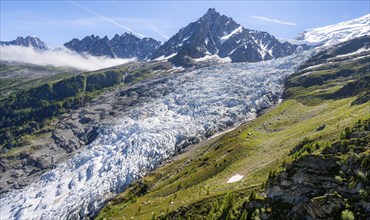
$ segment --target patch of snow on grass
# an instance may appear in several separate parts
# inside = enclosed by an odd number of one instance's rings
[[[230,178],[227,182],[228,183],[232,183],[240,181],[244,176],[245,175],[236,174]]]

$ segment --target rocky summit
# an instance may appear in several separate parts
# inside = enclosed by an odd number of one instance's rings
[[[282,57],[293,54],[299,46],[288,43],[281,43],[273,36],[266,32],[247,29],[235,22],[232,18],[219,14],[216,10],[211,8],[201,18],[182,29],[154,52],[152,59],[157,59],[166,58],[176,65],[187,66],[192,66],[194,62],[217,56],[217,58],[226,58],[227,61],[236,62],[255,62]]]
[[[28,36],[25,38],[24,38],[20,36],[15,39],[16,40],[8,41],[0,41],[0,45],[5,46],[18,46],[31,47],[37,50],[42,51],[48,50],[48,48],[46,44],[37,37],[33,36]]]
[[[85,52],[95,56],[106,56],[114,58],[131,58],[135,57],[140,60],[144,60],[149,58],[154,51],[160,46],[160,42],[153,39],[145,37],[141,39],[130,33],[126,33],[121,35],[116,34],[111,40],[106,36],[102,38],[98,36],[93,35],[87,36],[81,40],[75,38],[68,42],[64,44],[64,46],[74,51],[79,52]]]

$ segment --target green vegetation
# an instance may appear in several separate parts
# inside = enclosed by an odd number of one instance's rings
[[[138,183],[143,183],[147,186],[145,195],[135,195],[135,202],[125,202],[127,192],[132,192],[135,184],[124,193],[113,200],[102,210],[97,219],[114,218],[128,219],[132,217],[136,219],[150,219],[155,211],[157,218],[165,218],[168,207],[171,219],[175,219],[180,216],[184,219],[206,219],[210,215],[219,217],[219,213],[210,213],[213,207],[220,207],[226,195],[232,194],[235,204],[234,208],[240,207],[253,190],[260,192],[269,175],[273,176],[275,172],[283,169],[282,164],[290,162],[299,155],[310,154],[306,149],[316,149],[316,140],[320,140],[319,144],[337,137],[341,130],[345,129],[347,125],[353,123],[362,118],[368,113],[368,109],[365,105],[351,106],[353,98],[341,100],[333,101],[315,106],[306,106],[294,100],[286,100],[281,104],[255,120],[229,133],[211,140],[202,146],[191,149],[187,152],[174,158],[172,162],[158,169],[147,176]],[[245,176],[241,181],[234,183],[226,183],[228,179],[237,173]],[[326,128],[319,132],[315,131],[322,123],[326,123]],[[309,144],[300,144],[304,136],[309,137]],[[288,155],[291,150],[300,148],[295,146],[303,146],[290,157]],[[257,215],[257,212],[248,215]],[[141,211],[137,213],[139,206]]]
[[[370,189],[369,175],[368,171],[370,168],[368,161],[370,154],[368,147],[370,139],[370,118],[363,120],[358,120],[353,126],[344,128],[334,140],[330,141],[324,141],[320,139],[310,142],[306,139],[298,144],[294,149],[298,149],[289,157],[285,159],[290,162],[283,165],[281,172],[269,176],[266,186],[271,190],[274,187],[283,187],[283,183],[293,182],[298,178],[304,178],[306,181],[302,184],[296,184],[295,187],[301,190],[302,195],[300,195],[290,187],[281,193],[285,196],[294,196],[304,196],[308,191],[309,199],[299,210],[296,209],[294,219],[304,219],[308,214],[313,220],[319,216],[323,218],[328,217],[335,219],[366,219],[368,214],[365,209],[361,204],[366,204],[370,199],[368,193]],[[288,204],[283,202],[275,193],[275,198],[270,198],[262,200],[254,199],[250,199],[239,208],[239,212],[253,212],[260,207],[271,210],[269,213],[261,212],[273,219],[292,218],[293,204]],[[314,213],[309,211],[316,208]],[[295,203],[295,207],[299,206]]]
[[[330,65],[326,69],[322,70],[323,67],[306,70],[303,70],[295,74],[287,81],[286,86],[287,87],[283,95],[284,98],[293,98],[307,105],[317,105],[324,102],[329,99],[339,99],[357,96],[363,96],[362,101],[354,101],[354,104],[361,104],[368,101],[369,93],[368,89],[370,85],[370,57],[363,58],[351,61],[343,62],[334,66]]]
[[[126,83],[133,83],[156,75],[151,74],[155,70],[166,70],[172,67],[166,63],[132,63],[121,66],[99,71],[79,74],[59,74],[49,77],[38,79],[32,83],[33,87],[25,89],[0,99],[0,148],[2,148],[2,152],[6,151],[14,147],[22,146],[26,144],[22,136],[32,134],[48,125],[56,117],[66,112],[71,109],[76,109],[85,105],[102,92],[112,87]],[[2,66],[4,70],[8,66]]]
[[[307,156],[317,159],[322,157],[322,152],[328,151],[330,145],[356,149],[355,145],[345,145],[351,131],[350,126],[359,121],[363,121],[368,118],[369,110],[368,100],[356,103],[357,99],[367,93],[368,87],[358,86],[358,91],[347,96],[342,96],[335,93],[350,83],[355,83],[362,80],[366,81],[369,74],[368,67],[370,60],[362,58],[355,60],[350,59],[334,65],[326,64],[317,68],[310,69],[310,74],[305,74],[304,69],[291,76],[287,83],[287,88],[284,94],[284,102],[272,108],[258,118],[227,133],[207,141],[201,145],[194,146],[186,152],[171,159],[169,163],[155,170],[139,181],[133,184],[124,192],[105,206],[96,218],[103,219],[258,219],[263,215],[271,216],[275,210],[290,210],[292,205],[284,202],[274,203],[267,206],[254,207],[253,204],[265,204],[266,198],[263,192],[268,183],[268,179],[274,179],[280,172],[285,171],[287,165]],[[353,188],[362,179],[368,175],[361,171],[347,180],[345,175],[340,175],[339,167],[333,167],[329,172],[331,178],[335,178],[339,181],[347,181]],[[360,156],[350,153],[342,156],[347,161],[357,160],[364,165],[370,164],[369,152]],[[234,183],[226,183],[235,174],[245,175],[242,180]],[[139,194],[135,193],[138,184],[145,184],[145,192]],[[314,57],[307,63],[326,63],[320,58]],[[318,203],[325,201],[326,198],[317,198]],[[337,200],[338,194],[329,195]],[[366,195],[366,191],[361,191],[360,195]],[[343,144],[334,144],[333,140]],[[282,211],[279,216],[287,214]],[[363,128],[370,125],[364,123]],[[289,175],[294,175],[293,171]]]
[[[341,219],[346,220],[353,220],[355,219],[352,212],[351,211],[346,209],[347,210],[342,211],[341,215]]]
[[[39,86],[43,84],[61,80],[78,74],[83,71],[71,68],[63,67],[41,66],[34,65],[30,64],[8,64],[0,63],[0,99],[10,95]]]

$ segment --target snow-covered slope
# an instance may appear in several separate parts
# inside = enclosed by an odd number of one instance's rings
[[[332,25],[322,27],[313,29],[309,29],[304,32],[297,37],[296,40],[302,40],[311,43],[317,44],[332,45],[341,42],[347,41],[347,40],[359,37],[366,35],[370,35],[370,14],[365,15],[359,18],[347,21]]]
[[[308,52],[284,58],[252,64],[224,64],[177,74],[137,84],[120,92],[121,96],[138,96],[138,102],[132,106],[127,105],[125,116],[117,119],[116,125],[110,126],[100,126],[98,138],[84,150],[73,158],[59,165],[54,169],[46,173],[38,180],[20,190],[14,190],[2,195],[0,199],[1,209],[1,218],[6,219],[77,219],[92,215],[98,211],[106,201],[124,189],[129,183],[145,174],[150,170],[156,167],[165,159],[175,154],[181,148],[198,142],[217,133],[254,117],[257,111],[269,106],[277,100],[282,92],[284,79],[295,70],[307,59]]]

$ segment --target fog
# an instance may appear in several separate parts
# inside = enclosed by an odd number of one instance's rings
[[[17,46],[0,46],[0,60],[5,61],[28,63],[38,65],[50,65],[58,67],[71,67],[79,69],[91,71],[118,65],[130,62],[136,59],[116,59],[105,57],[98,57],[86,54],[81,55],[66,48],[59,48],[42,52],[34,50],[33,48]]]

